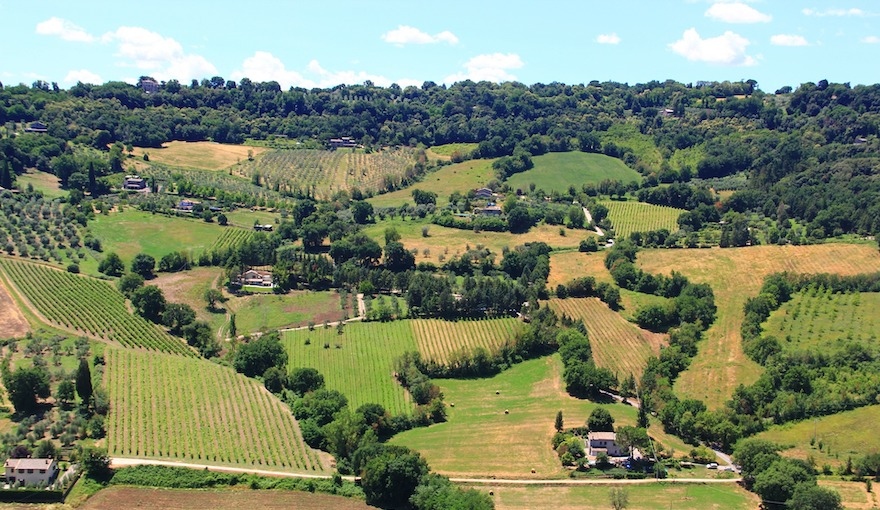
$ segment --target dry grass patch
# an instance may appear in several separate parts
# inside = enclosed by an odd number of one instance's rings
[[[564,313],[574,319],[582,319],[587,328],[594,360],[597,365],[612,370],[621,380],[631,373],[637,380],[642,373],[649,357],[659,355],[660,347],[668,343],[666,336],[641,329],[626,320],[619,314],[609,309],[607,305],[596,298],[570,298],[549,300],[549,306],[560,315]]]
[[[878,499],[875,492],[867,492],[865,483],[860,482],[833,480],[819,480],[818,484],[822,487],[834,490],[841,496],[841,501],[845,509],[874,509],[878,508]]]
[[[317,510],[332,508],[336,510],[365,510],[373,508],[361,500],[324,494],[295,491],[234,489],[200,490],[166,489],[116,486],[101,490],[80,508],[87,510],[115,510],[125,508],[158,509],[193,509],[197,508],[221,510],[238,510],[243,508]]]
[[[456,191],[466,194],[468,191],[482,187],[495,177],[494,171],[491,165],[494,160],[481,160],[477,159],[446,166],[424,176],[423,180],[407,188],[388,193],[378,195],[368,200],[376,207],[397,207],[404,203],[413,204],[412,191],[417,188],[423,191],[437,193],[437,205],[441,207],[446,205],[450,194]]]
[[[708,331],[689,369],[683,372],[676,383],[676,393],[688,398],[695,398],[705,401],[710,408],[718,408],[728,399],[738,384],[751,384],[760,375],[761,367],[746,357],[742,350],[741,327],[743,306],[747,298],[757,295],[764,278],[770,274],[781,271],[800,273],[832,273],[846,275],[880,271],[880,253],[871,245],[824,244],[808,246],[761,246],[741,248],[694,250],[643,250],[638,256],[638,266],[652,273],[670,274],[673,269],[700,283],[710,283],[715,293],[719,317]]]
[[[601,252],[585,253],[574,251],[559,253],[551,253],[550,260],[551,271],[548,280],[548,288],[553,289],[560,284],[565,284],[573,278],[585,276],[593,276],[598,282],[612,282],[613,280],[604,265],[605,254]]]
[[[0,337],[5,338],[12,338],[21,337],[31,330],[30,326],[15,301],[14,301],[1,280],[0,281]]]
[[[155,162],[171,166],[208,170],[221,170],[248,158],[249,153],[255,156],[268,150],[267,148],[241,145],[222,144],[206,141],[195,142],[174,141],[163,144],[162,148],[145,148],[135,147],[133,154],[137,157],[142,157],[144,153],[148,153],[151,162]]]

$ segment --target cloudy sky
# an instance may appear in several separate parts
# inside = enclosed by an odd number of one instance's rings
[[[597,79],[632,83],[670,79],[683,82],[754,79],[768,93],[782,86],[821,80],[867,84],[880,83],[880,0],[508,0],[310,1],[144,0],[136,3],[101,0],[77,2],[56,0],[26,1],[0,0],[0,79],[5,85],[42,79],[67,88],[78,81],[96,83],[114,80],[134,81],[142,75],[185,82],[219,75],[227,79],[276,80],[284,86],[323,87],[372,81],[378,85],[419,85],[426,80],[447,84],[464,79],[499,81],[584,83]]]

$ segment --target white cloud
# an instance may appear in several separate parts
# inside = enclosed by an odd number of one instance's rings
[[[64,84],[74,84],[78,82],[89,84],[100,84],[104,83],[103,79],[98,75],[85,69],[81,69],[79,70],[73,70],[69,71],[62,81]]]
[[[415,27],[404,25],[400,25],[398,28],[385,33],[380,37],[386,42],[400,46],[408,44],[433,44],[442,42],[453,45],[458,44],[459,38],[449,31],[443,31],[433,36]]]
[[[720,21],[728,23],[746,24],[755,23],[766,23],[772,20],[772,16],[761,12],[752,7],[741,2],[718,2],[709,7],[704,16]]]
[[[689,60],[714,64],[737,66],[749,66],[757,64],[757,60],[745,52],[751,41],[731,31],[727,31],[722,35],[712,38],[703,39],[694,27],[684,31],[682,39],[669,44],[670,49]]]
[[[798,35],[784,34],[777,34],[770,37],[771,44],[778,46],[788,46],[790,47],[805,46],[809,45],[808,41],[802,36]]]
[[[130,27],[124,26],[102,36],[102,42],[109,43],[116,43],[118,47],[116,55],[124,60],[122,65],[135,67],[142,70],[149,71],[156,79],[177,79],[183,81],[203,78],[218,74],[216,67],[206,59],[199,55],[186,53],[181,44],[174,39],[140,27]]]
[[[52,17],[36,25],[36,33],[40,35],[46,35],[57,36],[66,41],[81,42],[92,42],[96,38],[87,32],[82,28],[67,20],[56,17]]]
[[[871,35],[873,36],[867,36],[859,40],[863,43],[872,44],[880,44],[880,37]]]
[[[616,45],[620,43],[622,39],[615,33],[614,32],[607,34],[601,34],[596,38],[596,42],[600,44],[605,44]]]
[[[379,86],[387,87],[392,83],[396,83],[402,87],[410,85],[418,85],[422,83],[411,79],[402,79],[395,82],[383,76],[375,75],[361,71],[333,71],[325,69],[317,60],[313,60],[308,63],[304,73],[292,70],[288,70],[282,61],[271,53],[263,51],[256,51],[254,55],[245,59],[242,64],[241,69],[233,71],[232,79],[239,81],[245,76],[255,82],[276,81],[285,89],[292,86],[297,87],[311,88],[320,87],[324,88],[344,84],[356,84],[363,83],[368,80]]]
[[[510,53],[506,54],[500,53],[480,55],[473,57],[464,64],[465,71],[448,76],[445,80],[446,83],[452,83],[469,79],[475,81],[487,81],[494,82],[515,81],[517,77],[508,71],[521,68],[525,65],[518,54]]]
[[[869,14],[859,8],[839,9],[835,9],[817,10],[809,8],[802,9],[803,14],[808,16],[825,17],[845,17],[849,16],[860,17],[866,16]]]

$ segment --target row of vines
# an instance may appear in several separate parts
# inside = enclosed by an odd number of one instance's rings
[[[449,321],[437,319],[421,319],[411,321],[412,327],[419,350],[424,359],[443,364],[448,362],[454,353],[479,347],[484,348],[491,353],[496,350],[507,341],[513,339],[517,333],[523,329],[523,324],[520,320],[513,318]]]
[[[54,324],[86,334],[117,342],[128,347],[136,347],[190,356],[196,355],[185,343],[167,334],[151,323],[127,310],[123,295],[107,282],[62,271],[45,265],[7,258],[0,258],[0,266],[18,291],[47,319]]]
[[[678,230],[678,218],[685,210],[669,207],[631,201],[603,201],[602,205],[608,208],[608,217],[611,222],[618,237],[624,238],[633,232],[644,232],[665,229],[672,233]]]
[[[299,427],[288,408],[270,394],[258,383],[217,364],[167,355],[158,355],[129,350],[107,349],[107,386],[111,399],[111,412],[107,421],[108,449],[111,455],[122,456],[177,459],[192,462],[215,463],[297,471],[324,472],[327,465],[319,453],[304,444]]]

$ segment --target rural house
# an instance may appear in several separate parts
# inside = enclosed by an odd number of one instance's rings
[[[255,224],[253,228],[254,228],[255,231],[259,231],[272,232],[273,230],[273,225],[271,224]]]
[[[142,89],[144,93],[151,94],[156,94],[159,90],[159,85],[156,80],[150,77],[141,77],[138,83],[138,87]]]
[[[482,208],[476,208],[474,212],[477,214],[481,214],[487,216],[501,216],[502,212],[501,206],[494,205],[489,205]]]
[[[480,188],[476,190],[475,191],[475,197],[477,198],[486,199],[490,199],[493,197],[493,193],[491,189],[487,188],[483,187],[485,188]]]
[[[339,138],[330,138],[329,145],[331,149],[344,148],[354,148],[358,145],[356,141],[351,137],[343,137]]]
[[[123,182],[123,189],[130,191],[143,191],[147,190],[147,183],[144,179],[137,175],[126,175]]]
[[[253,269],[250,269],[240,274],[237,278],[237,282],[241,285],[245,285],[267,287],[273,287],[273,277],[271,272]]]
[[[25,128],[25,132],[32,133],[45,133],[48,131],[48,127],[44,122],[36,121],[31,123]]]
[[[595,457],[600,453],[605,453],[610,457],[627,456],[628,452],[616,443],[616,432],[595,432],[591,431],[588,435],[587,446],[587,455],[591,457]]]
[[[57,463],[55,459],[47,458],[11,458],[6,460],[5,465],[5,477],[8,484],[13,485],[19,483],[26,486],[47,486],[53,483],[58,473]]]

